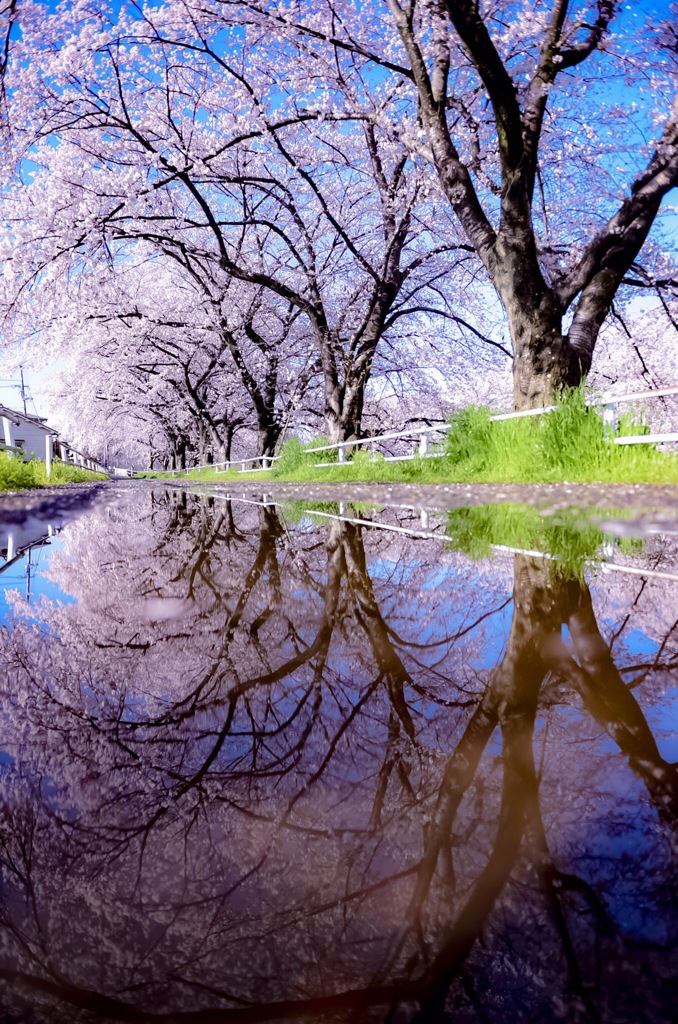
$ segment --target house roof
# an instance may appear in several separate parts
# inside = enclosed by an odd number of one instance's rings
[[[47,422],[46,418],[26,414],[22,412],[12,409],[0,404],[0,416],[5,417],[18,426],[22,423],[30,423],[38,427],[43,429],[48,433],[55,435],[59,433],[54,429],[46,426]]]

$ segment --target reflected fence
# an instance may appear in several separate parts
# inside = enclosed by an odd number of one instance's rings
[[[445,542],[444,520],[435,523],[431,521],[441,510],[420,505],[391,504],[380,506],[382,512],[408,511],[415,513],[419,520],[419,529],[409,526],[398,525],[363,516],[352,516],[347,514],[348,509],[346,501],[338,501],[338,514],[312,508],[304,510],[304,515],[313,518],[344,523],[364,528],[398,534],[415,539]],[[587,558],[586,564],[603,572],[611,572],[678,582],[678,574],[645,566],[641,567],[618,562],[617,542],[620,536],[614,531],[607,532],[602,522],[600,527],[605,537],[600,558]],[[226,492],[215,492],[210,496],[216,500],[221,500],[268,508],[284,507],[284,503],[275,500],[273,496],[265,493],[257,500],[249,496]],[[558,561],[558,556],[544,551],[502,544],[490,543],[489,547],[493,552],[524,556],[554,562]],[[645,533],[668,536],[677,535],[677,531],[667,527],[646,527]]]
[[[445,453],[431,450],[432,439],[442,440],[451,427],[447,421],[437,425],[413,427],[402,431],[388,432],[305,449],[305,455],[316,453],[323,458],[313,468],[327,468],[350,462],[350,458],[356,451],[365,450],[374,458],[378,455],[386,461],[396,462],[412,460],[416,458],[444,458]],[[678,432],[647,433],[616,437],[620,419],[619,407],[631,403],[678,397],[678,384],[662,388],[637,391],[618,395],[605,394],[586,403],[587,407],[601,409],[604,433],[614,445],[655,444],[670,444],[678,442]],[[206,469],[224,473],[235,470],[241,473],[258,473],[268,471],[281,455],[256,455],[181,469],[172,470],[172,475],[177,476]],[[492,415],[489,422],[494,422],[548,414],[556,409],[556,405]],[[329,452],[336,452],[336,458],[327,462]]]
[[[70,1024],[76,1019],[163,1022],[339,1021],[434,1020],[667,1022],[674,1020],[678,783],[674,749],[676,585],[585,579],[521,555],[479,565],[448,535],[450,511],[433,510],[427,527],[439,540],[412,543],[398,531],[424,525],[414,504],[382,517],[397,533],[367,527],[349,504],[340,513],[362,525],[319,519],[328,528],[310,529],[302,505],[252,501],[246,476],[225,487],[127,488],[124,498],[92,500],[91,515],[74,514],[34,590],[42,599],[31,611],[10,595],[0,649],[3,671],[3,885],[0,902],[2,1018],[45,1024]],[[516,532],[499,524],[493,539],[558,553],[553,530]],[[649,551],[650,565],[676,567],[676,546]],[[450,994],[443,1010],[427,1010],[433,986]],[[582,523],[592,553],[602,532]]]

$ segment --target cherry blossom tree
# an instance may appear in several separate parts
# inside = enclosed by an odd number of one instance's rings
[[[563,386],[578,384],[589,372],[598,335],[621,288],[633,278],[637,261],[667,194],[678,184],[678,109],[672,79],[676,58],[675,33],[669,26],[642,25],[640,12],[618,14],[616,4],[603,0],[574,9],[567,0],[487,6],[466,2],[388,0],[384,7],[328,1],[301,15],[295,3],[274,8],[255,0],[226,5],[215,0],[210,10],[232,17],[235,8],[254,31],[267,31],[280,41],[280,52],[324,53],[321,64],[328,76],[333,61],[341,74],[346,61],[359,61],[369,75],[392,77],[393,87],[412,100],[391,127],[415,150],[427,154],[461,229],[478,256],[505,310],[514,350],[514,400],[517,408],[548,404]]]
[[[4,85],[4,78],[9,58],[11,38],[12,33],[17,17],[18,0],[6,0],[0,8],[0,80]]]
[[[45,280],[66,262],[69,274],[99,258],[117,259],[139,240],[176,260],[200,285],[213,305],[226,303],[233,278],[268,292],[268,319],[286,304],[288,318],[303,315],[312,332],[324,380],[326,429],[332,440],[359,433],[365,394],[377,348],[383,336],[407,315],[442,313],[438,294],[458,256],[470,257],[436,208],[430,180],[418,161],[379,124],[380,95],[356,72],[341,93],[343,110],[328,115],[322,106],[311,115],[292,110],[287,118],[275,89],[275,68],[261,67],[250,44],[231,39],[248,71],[244,78],[225,61],[218,35],[203,38],[186,9],[176,6],[137,18],[122,15],[111,23],[106,11],[95,18],[96,30],[89,15],[63,45],[45,45],[45,34],[60,36],[66,14],[58,10],[34,40],[26,33],[24,59],[37,45],[43,66],[24,81],[33,103],[31,130],[44,141],[35,143],[33,158],[39,165],[14,217],[31,225],[12,257],[12,274],[18,282]],[[270,383],[250,371],[229,327],[224,336],[259,416],[262,450],[270,450],[281,427],[271,413]],[[271,346],[251,320],[244,335],[264,356]],[[316,371],[314,357],[299,369],[302,381]],[[46,186],[59,191],[52,204],[42,202]]]
[[[189,447],[200,462],[229,460],[235,431],[246,427],[251,449],[253,432],[258,434],[260,455],[272,454],[282,425],[291,418],[302,396],[308,392],[314,366],[308,355],[313,343],[300,330],[298,310],[261,300],[268,297],[262,289],[231,280],[217,286],[201,268],[149,252],[119,262],[92,293],[89,283],[76,289],[66,284],[56,313],[40,329],[50,333],[53,350],[60,353],[68,338],[69,365],[59,373],[67,391],[89,410],[92,404],[87,395],[91,392],[99,406],[107,402],[114,414],[132,407],[151,421],[163,421],[165,432],[171,438],[167,414],[174,419],[176,437],[172,443],[182,467]]]
[[[13,112],[16,179],[3,195],[6,336],[35,337],[36,313],[57,316],[76,279],[96,289],[102,266],[126,265],[137,249],[174,262],[212,312],[215,345],[199,346],[198,377],[217,350],[231,359],[243,389],[243,404],[228,415],[245,421],[254,409],[260,454],[270,454],[316,379],[322,379],[325,430],[333,441],[360,433],[366,398],[426,387],[411,340],[418,333],[439,333],[453,353],[439,377],[467,394],[481,378],[485,391],[510,343],[493,324],[500,304],[511,338],[515,405],[539,405],[588,374],[601,327],[608,318],[627,318],[628,295],[651,289],[672,317],[676,278],[659,218],[676,177],[676,125],[670,72],[675,60],[675,35],[603,0],[575,13],[564,0],[486,9],[439,2],[354,6],[347,0],[326,0],[301,13],[295,4],[179,0],[157,8],[58,5],[51,11],[26,3],[7,74]],[[196,448],[217,444],[212,399],[195,390],[181,399],[197,412]],[[455,370],[468,351],[467,373]],[[372,386],[375,372],[391,382]],[[295,387],[279,376],[284,364]]]

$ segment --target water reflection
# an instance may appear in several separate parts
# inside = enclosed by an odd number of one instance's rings
[[[666,724],[675,710],[677,583],[649,576],[605,576],[550,552],[509,554],[476,564],[440,541],[360,526],[360,511],[313,525],[290,509],[145,491],[115,508],[96,508],[64,530],[65,547],[51,558],[50,576],[76,602],[42,601],[39,620],[18,594],[0,645],[4,734],[1,767],[0,975],[7,1020],[84,1021],[673,1021],[676,984],[678,774],[668,755]],[[441,526],[464,548],[453,515]],[[502,538],[486,530],[486,549]]]

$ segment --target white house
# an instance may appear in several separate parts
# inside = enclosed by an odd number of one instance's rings
[[[4,441],[3,447],[7,449],[20,449],[24,454],[24,458],[35,458],[45,461],[48,447],[51,459],[53,440],[58,433],[46,424],[46,419],[25,414],[0,405],[0,415],[2,422]]]
[[[0,405],[0,416],[4,441],[0,440],[0,450],[8,450],[27,459],[35,458],[45,462],[49,476],[53,456],[57,455],[64,462],[70,462],[91,470],[106,471],[100,464],[86,455],[74,449],[60,438],[57,431],[48,425],[44,418],[23,413]]]

